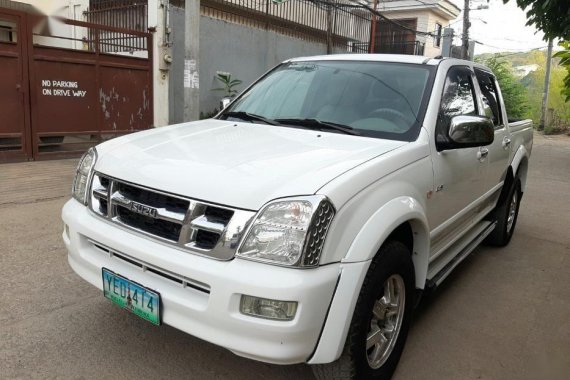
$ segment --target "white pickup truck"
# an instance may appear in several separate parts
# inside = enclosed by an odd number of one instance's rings
[[[463,60],[391,55],[335,55],[287,60],[260,78],[213,119],[159,128],[111,140],[88,151],[79,163],[73,187],[73,198],[63,207],[64,234],[69,263],[77,274],[103,291],[104,296],[125,309],[157,325],[167,324],[248,358],[277,364],[309,363],[319,379],[388,379],[395,369],[404,346],[415,304],[422,290],[438,285],[478,244],[507,245],[513,234],[521,198],[525,188],[533,134],[531,121],[509,122],[497,80],[486,67]]]

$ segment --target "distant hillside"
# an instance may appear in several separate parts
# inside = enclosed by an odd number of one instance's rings
[[[545,48],[541,50],[534,50],[527,52],[520,52],[522,53],[514,52],[486,53],[477,55],[475,57],[476,60],[484,60],[494,56],[498,56],[502,58],[506,61],[510,63],[512,67],[523,66],[535,64],[540,64],[546,61],[546,56],[547,52]],[[553,65],[557,66],[560,60],[557,58],[553,58]]]
[[[547,52],[543,49],[520,53],[506,52],[494,54],[480,54],[475,57],[476,61],[484,61],[493,57],[499,57],[508,64],[512,79],[524,86],[525,97],[527,101],[526,112],[526,117],[532,118],[536,124],[540,120]],[[570,127],[570,102],[566,102],[564,97],[561,93],[564,86],[564,78],[566,75],[566,71],[563,67],[559,65],[560,59],[554,57],[551,72],[547,122],[549,131],[563,131]],[[508,92],[509,82],[503,83],[499,77],[500,87],[506,87]]]

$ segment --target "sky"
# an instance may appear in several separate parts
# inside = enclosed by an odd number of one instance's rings
[[[470,11],[471,24],[470,33],[471,38],[484,44],[476,44],[475,49],[475,54],[513,51],[524,51],[542,47],[546,47],[547,43],[543,39],[543,33],[537,31],[534,26],[526,26],[526,17],[525,12],[518,7],[515,0],[510,0],[507,4],[503,4],[503,0],[490,0],[488,10],[482,10]],[[462,23],[463,11],[457,20],[451,21],[451,25],[459,36],[462,32]],[[471,0],[471,9],[476,8],[478,5],[487,4],[487,0]],[[463,9],[464,0],[449,0]]]

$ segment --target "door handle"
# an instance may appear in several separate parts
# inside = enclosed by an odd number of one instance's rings
[[[489,150],[486,148],[481,148],[477,153],[477,159],[481,161],[482,161],[488,156]]]
[[[512,142],[510,138],[509,137],[505,137],[502,144],[503,148],[507,148],[511,143]]]

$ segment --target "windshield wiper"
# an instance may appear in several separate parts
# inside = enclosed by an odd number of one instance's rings
[[[227,118],[228,117],[238,118],[247,121],[259,121],[270,125],[274,125],[276,126],[280,125],[280,123],[274,120],[258,115],[247,112],[241,111],[235,111],[233,112],[226,112],[222,115]]]
[[[296,125],[313,129],[330,129],[341,132],[346,134],[355,135],[360,135],[360,133],[356,131],[351,127],[347,125],[332,122],[324,121],[313,118],[299,119],[301,118],[292,118],[288,119],[276,119],[276,121],[283,124]]]

